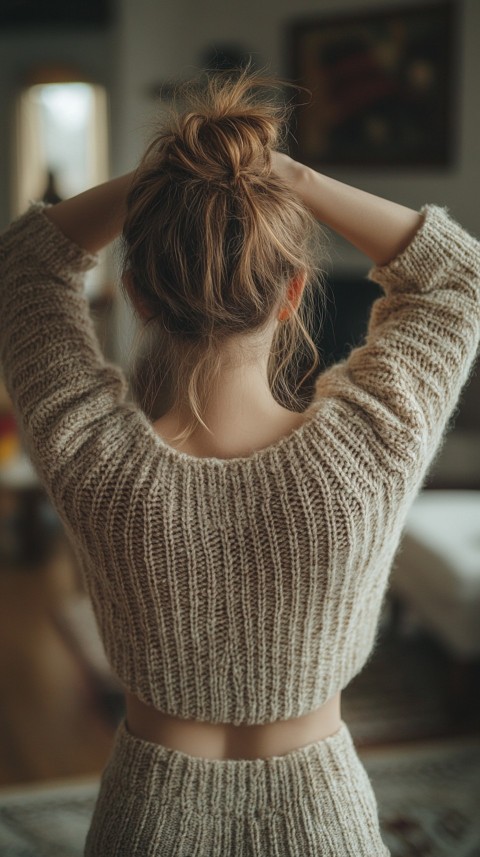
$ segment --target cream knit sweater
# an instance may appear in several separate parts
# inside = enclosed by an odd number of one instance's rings
[[[380,607],[408,511],[441,444],[475,360],[480,337],[480,245],[439,207],[426,205],[424,222],[406,251],[388,265],[369,272],[386,293],[373,304],[365,343],[319,376],[304,424],[276,443],[242,459],[195,458],[169,447],[155,432],[145,414],[128,397],[128,384],[121,370],[106,362],[99,348],[83,290],[83,274],[96,260],[67,239],[45,216],[42,204],[35,204],[0,237],[0,360],[29,454],[77,553],[112,668],[127,688],[161,710],[180,717],[237,724],[254,724],[301,716],[321,705],[362,669],[374,645]]]

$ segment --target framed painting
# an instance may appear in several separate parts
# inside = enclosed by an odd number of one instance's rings
[[[292,129],[295,150],[292,154],[310,165],[444,167],[452,165],[454,160],[456,116],[456,43],[458,4],[448,0],[352,15],[341,14],[295,22],[289,26],[290,80],[308,90],[297,94]]]

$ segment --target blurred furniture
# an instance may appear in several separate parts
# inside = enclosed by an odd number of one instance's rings
[[[394,611],[397,627],[401,626],[406,614],[423,629],[431,633],[444,648],[448,656],[448,700],[452,725],[468,721],[474,704],[480,675],[480,490],[423,490],[418,496],[408,516],[403,538],[394,562],[391,579],[390,594],[395,606]]]
[[[424,487],[435,489],[464,490],[480,490],[480,429],[468,428],[463,428],[461,424],[465,411],[464,407],[473,396],[464,395],[461,408],[453,430],[449,430],[442,447],[428,474]],[[472,383],[467,390],[468,394],[476,392]]]
[[[120,681],[113,673],[108,662],[98,628],[90,599],[83,590],[71,592],[51,613],[51,618],[64,643],[85,671],[97,704],[108,717],[109,722],[117,725],[124,712],[124,689]]]
[[[0,562],[9,566],[33,567],[42,564],[48,557],[61,529],[61,525],[39,481],[36,473],[28,457],[22,452],[0,466]]]
[[[451,653],[461,659],[474,659],[480,657],[480,491],[438,490],[423,490],[416,499],[408,516],[403,538],[394,563],[391,580],[391,591],[412,608],[419,619],[445,646]]]

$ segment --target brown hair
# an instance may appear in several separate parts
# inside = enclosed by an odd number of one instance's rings
[[[180,94],[187,109],[173,109],[149,145],[137,169],[127,199],[127,212],[123,232],[123,268],[130,278],[132,290],[150,317],[145,328],[152,326],[163,346],[155,360],[170,379],[174,406],[185,406],[192,417],[187,427],[175,440],[187,440],[200,422],[207,428],[201,416],[222,365],[222,345],[230,336],[262,330],[287,300],[287,288],[294,276],[305,273],[307,277],[302,302],[275,331],[267,369],[271,392],[295,410],[301,402],[287,377],[294,363],[309,354],[311,364],[299,383],[303,383],[320,362],[308,329],[314,317],[312,301],[314,287],[324,299],[315,262],[320,227],[290,188],[271,170],[271,151],[280,148],[286,135],[288,110],[272,94],[272,86],[279,90],[284,85],[246,69],[237,74],[216,73],[182,87]]]

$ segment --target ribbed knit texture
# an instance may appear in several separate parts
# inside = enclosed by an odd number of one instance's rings
[[[264,723],[306,715],[348,684],[365,663],[374,644],[380,608],[406,516],[437,451],[472,368],[480,339],[480,245],[439,207],[426,205],[424,222],[408,248],[392,263],[369,273],[386,293],[374,302],[365,343],[318,377],[315,395],[303,425],[278,442],[243,459],[195,458],[167,446],[129,396],[123,372],[105,361],[97,341],[82,286],[84,272],[96,261],[61,234],[36,203],[0,237],[1,364],[28,452],[77,552],[111,666],[128,689],[164,712],[184,718],[236,724]]]
[[[281,756],[252,760],[211,760],[192,756],[138,739],[130,734],[122,721],[117,732],[111,757],[104,772],[86,845],[85,857],[238,857],[385,857],[390,853],[382,841],[378,823],[377,804],[369,779],[356,753],[349,731],[344,723],[335,735]]]

